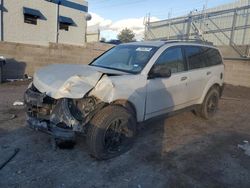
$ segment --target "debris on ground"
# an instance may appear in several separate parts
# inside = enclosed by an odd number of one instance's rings
[[[6,79],[6,81],[11,82],[24,81],[31,80],[34,78],[32,76],[28,76],[26,73],[24,76],[24,78],[8,79]]]
[[[16,118],[17,116],[14,114],[10,114],[10,117],[7,119],[11,120]]]
[[[26,80],[30,80],[34,78],[33,77],[26,74],[24,76]]]
[[[6,81],[10,82],[23,81],[26,79],[6,79]]]
[[[244,141],[244,144],[240,145],[239,143],[238,148],[239,148],[243,150],[244,150],[246,155],[250,156],[250,146],[248,141]]]
[[[19,170],[15,173],[20,174],[22,173],[22,170]]]
[[[0,164],[0,170],[6,166],[17,154],[20,150],[20,148],[16,148],[11,156],[2,164]]]
[[[16,118],[18,116],[14,114],[7,114],[7,115],[6,119],[4,116],[4,118],[0,118],[0,122],[5,121],[12,120]]]
[[[23,106],[24,104],[24,102],[22,101],[15,101],[13,104],[13,106]]]

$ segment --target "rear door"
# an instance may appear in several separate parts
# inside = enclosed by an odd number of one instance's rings
[[[206,55],[205,53],[200,46],[186,46],[184,47],[185,51],[185,55],[187,60],[189,72],[188,70],[188,84],[187,82],[188,98],[189,102],[191,102],[197,100],[201,97],[202,93],[211,74],[206,66]]]
[[[216,77],[216,80],[221,80],[219,81],[223,82],[224,72],[224,67],[223,63],[222,58],[218,50],[214,48],[204,47],[202,47],[203,52],[204,51],[206,63],[207,71],[206,73],[207,77],[207,83],[212,77]]]

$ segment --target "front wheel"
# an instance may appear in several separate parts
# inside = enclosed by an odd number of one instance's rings
[[[217,88],[212,88],[207,94],[203,102],[198,111],[198,113],[201,117],[205,119],[209,119],[213,117],[217,111],[218,109],[218,105],[220,96],[219,92]]]
[[[87,133],[87,142],[89,149],[91,155],[96,158],[101,160],[105,159],[109,159],[117,156],[129,150],[132,146],[135,137],[136,131],[136,122],[133,115],[129,113],[129,111],[123,107],[118,105],[111,105],[106,107],[97,113],[90,122],[89,129]]]

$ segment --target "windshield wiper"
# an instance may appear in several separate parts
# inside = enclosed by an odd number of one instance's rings
[[[115,70],[128,73],[132,74],[136,74],[136,73],[132,71],[124,70],[112,67],[108,67],[104,66],[91,64],[90,66],[94,66],[108,69]]]

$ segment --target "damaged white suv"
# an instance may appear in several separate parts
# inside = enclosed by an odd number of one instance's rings
[[[96,59],[88,65],[56,64],[48,66],[39,70],[35,73],[33,82],[25,93],[25,101],[27,106],[28,124],[32,128],[50,133],[54,137],[56,142],[75,141],[76,132],[86,134],[89,148],[91,155],[99,159],[108,159],[116,156],[126,151],[131,147],[136,134],[136,124],[151,118],[184,109],[190,109],[206,119],[212,117],[216,111],[223,88],[224,67],[221,55],[217,48],[207,44],[199,42],[167,41],[153,41],[151,42],[138,42],[119,45],[111,49]]]

